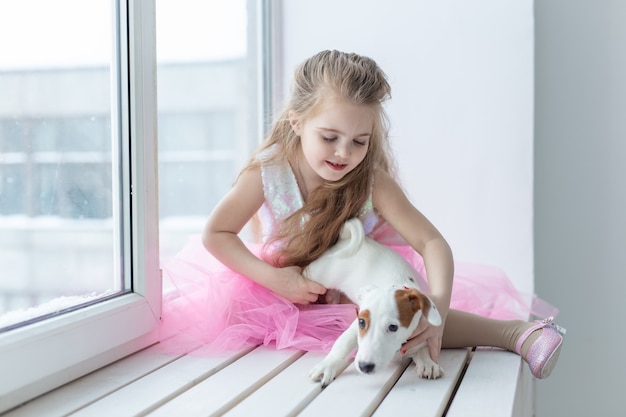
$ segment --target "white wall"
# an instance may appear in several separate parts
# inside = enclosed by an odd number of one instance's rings
[[[626,288],[626,3],[622,0],[552,0],[536,2],[536,151],[535,158],[536,274],[537,290],[561,308],[560,322],[569,329],[559,365],[549,380],[537,383],[538,416],[626,416],[623,382],[626,369],[623,350],[626,343],[624,300]]]
[[[451,0],[431,1],[319,0],[315,1],[283,1],[283,73],[289,81],[297,64],[322,49],[335,49],[367,55],[375,59],[390,77],[393,97],[388,107],[392,128],[393,141],[403,182],[414,203],[442,232],[452,246],[456,259],[495,265],[503,268],[521,291],[533,291],[532,207],[533,101],[533,21],[531,0]]]

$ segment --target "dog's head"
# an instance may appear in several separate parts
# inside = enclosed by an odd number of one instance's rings
[[[379,287],[369,286],[364,288],[359,295],[358,333],[358,349],[354,364],[361,373],[371,373],[388,365],[395,354],[416,328],[423,317],[431,324],[437,326],[441,324],[441,317],[433,302],[424,294],[414,288]]]

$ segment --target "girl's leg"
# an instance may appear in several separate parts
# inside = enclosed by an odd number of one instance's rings
[[[516,344],[525,331],[532,327],[533,323],[526,322],[521,320],[496,320],[457,310],[450,310],[447,317],[443,336],[442,345],[443,348],[458,348],[480,346],[487,346],[500,348],[515,352]],[[523,344],[521,349],[522,357],[526,358],[528,350],[533,343],[541,335],[541,329],[530,334]]]
[[[443,348],[455,348],[481,346],[488,346],[502,348],[514,352],[519,353],[528,364],[533,375],[538,378],[547,378],[551,373],[558,360],[565,330],[554,323],[552,317],[540,322],[531,323],[519,320],[495,320],[456,310],[450,310],[447,317],[442,343]]]

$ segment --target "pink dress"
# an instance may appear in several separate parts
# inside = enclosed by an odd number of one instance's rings
[[[356,317],[357,307],[351,304],[335,305],[295,305],[249,279],[225,267],[204,249],[199,236],[192,236],[188,243],[174,258],[162,264],[164,288],[161,339],[167,350],[183,353],[200,346],[210,352],[238,349],[248,345],[271,344],[278,348],[296,348],[307,350],[328,351],[336,339]],[[451,307],[488,317],[504,319],[526,318],[531,314],[542,316],[556,315],[556,309],[534,297],[522,297],[500,269],[482,265],[456,264]],[[270,236],[281,221],[302,206],[303,200],[289,163],[271,164],[267,161],[275,150],[270,148],[260,155],[265,201],[259,213],[263,229],[263,236]],[[426,277],[423,261],[420,256],[397,235],[376,213],[370,197],[359,215],[367,235],[391,247],[405,257],[422,276]],[[247,243],[249,249],[259,257],[264,257],[263,245]],[[427,283],[423,279],[422,287],[427,289]]]

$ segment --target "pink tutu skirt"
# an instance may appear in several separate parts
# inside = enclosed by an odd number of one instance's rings
[[[185,247],[173,258],[162,263],[164,293],[160,338],[165,349],[174,353],[185,353],[190,351],[215,352],[239,349],[255,345],[274,345],[277,349],[294,348],[310,351],[328,351],[336,339],[356,319],[357,307],[351,304],[325,304],[295,305],[245,277],[225,267],[204,249],[199,236],[192,236]],[[455,265],[455,272],[451,308],[461,310],[496,319],[527,319],[531,316],[544,317],[556,315],[559,311],[536,297],[521,295],[500,269],[482,265],[460,263]],[[409,246],[390,246],[410,262],[422,276],[426,277],[422,258]],[[261,245],[248,245],[253,252],[260,255]]]

